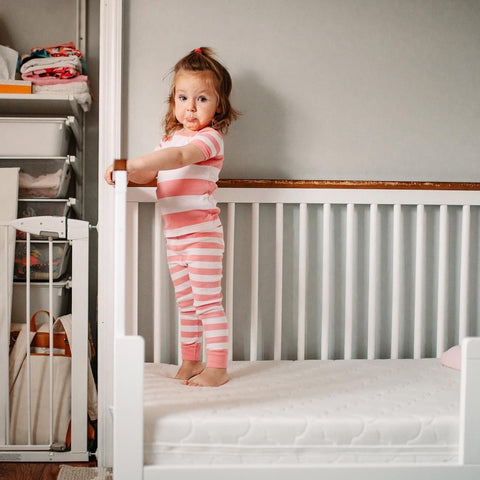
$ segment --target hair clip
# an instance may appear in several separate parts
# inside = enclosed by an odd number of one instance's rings
[[[198,48],[194,49],[194,52],[198,53],[202,55],[203,53],[201,49],[202,48]]]

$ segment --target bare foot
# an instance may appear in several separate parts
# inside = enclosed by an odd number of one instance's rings
[[[184,360],[177,373],[174,378],[187,381],[193,377],[200,374],[204,369],[203,364],[199,361]]]
[[[194,377],[184,382],[183,381],[184,385],[193,386],[210,386],[214,387],[223,385],[229,381],[229,377],[227,373],[226,369],[220,368],[206,367],[201,373]]]

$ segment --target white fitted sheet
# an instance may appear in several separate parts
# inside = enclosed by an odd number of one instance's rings
[[[174,365],[145,364],[145,464],[305,463],[334,462],[350,463],[389,462],[457,462],[460,372],[442,366],[437,358],[417,360],[331,360],[232,362],[229,366],[231,381],[219,388],[200,388],[188,387],[171,378],[178,368]]]

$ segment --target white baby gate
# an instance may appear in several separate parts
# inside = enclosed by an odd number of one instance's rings
[[[228,320],[232,321],[234,296],[241,293],[235,286],[235,218],[243,203],[250,206],[251,233],[239,232],[251,245],[250,258],[242,261],[250,265],[250,332],[248,359],[261,359],[259,331],[259,313],[264,303],[260,297],[260,207],[267,204],[274,209],[274,237],[270,243],[275,261],[273,359],[289,357],[282,347],[282,311],[286,308],[282,298],[287,292],[281,279],[293,274],[295,287],[296,359],[313,358],[308,346],[307,324],[308,284],[310,234],[308,227],[312,206],[321,206],[319,242],[322,246],[315,262],[320,278],[318,291],[320,344],[318,358],[410,358],[437,357],[451,344],[462,342],[462,368],[460,426],[458,464],[379,465],[235,465],[193,466],[143,465],[143,385],[144,341],[137,333],[138,310],[143,301],[138,300],[139,262],[140,253],[138,228],[139,204],[155,202],[155,188],[126,188],[125,172],[116,172],[115,235],[115,299],[113,465],[116,480],[136,478],[189,478],[193,474],[199,479],[226,478],[234,479],[274,477],[280,479],[303,478],[367,479],[448,478],[472,479],[480,477],[480,340],[469,336],[478,334],[478,208],[480,204],[480,191],[430,189],[428,184],[408,190],[402,184],[369,186],[351,189],[348,183],[322,188],[304,188],[300,182],[287,188],[220,188],[215,196],[226,210],[225,304]],[[295,269],[284,270],[284,244],[285,212],[291,203],[296,205],[293,228],[296,234]],[[161,273],[153,276],[155,336],[154,361],[162,361],[158,336],[162,315],[159,294],[164,285]],[[388,290],[389,323],[386,353],[384,338],[378,334],[381,298]],[[365,311],[364,344],[357,348],[355,340],[362,332],[356,330],[354,310],[358,305],[358,290],[366,300],[361,306]],[[154,251],[150,252],[156,272],[161,272],[159,244],[161,217],[156,211],[154,219]],[[330,343],[339,304],[343,332],[342,347],[338,349]],[[333,249],[343,250],[342,276],[335,275]],[[411,303],[413,322],[404,332],[403,316],[407,303]],[[391,260],[391,272],[385,281],[380,264],[386,256]],[[435,330],[425,330],[427,317],[434,312]],[[366,279],[358,280],[359,262],[366,273]],[[334,289],[342,288],[341,302],[335,299]],[[405,292],[405,283],[416,285],[408,296]],[[385,215],[392,234],[383,232]],[[384,238],[390,238],[390,244],[382,254]],[[446,295],[449,288],[456,290],[452,300]],[[428,220],[431,208],[435,209],[434,220]],[[340,224],[340,237],[331,237]],[[334,214],[338,206],[342,206],[338,219]],[[402,337],[408,334],[410,342],[404,343]],[[411,257],[408,264],[403,264],[405,256]],[[432,237],[432,221],[437,233]],[[433,291],[435,300],[433,307],[430,296]],[[360,241],[359,226],[365,237]],[[433,344],[426,336],[433,333]],[[455,259],[450,258],[452,245]]]
[[[0,338],[0,386],[0,461],[16,462],[21,461],[37,462],[60,461],[87,461],[89,455],[87,447],[87,371],[89,359],[88,354],[88,260],[89,228],[88,222],[62,217],[45,216],[19,219],[0,225],[1,241],[7,243],[13,229],[26,233],[26,306],[25,324],[30,325],[31,316],[30,299],[31,278],[30,271],[30,247],[32,234],[48,237],[49,257],[48,303],[50,312],[53,312],[53,263],[52,246],[53,238],[65,238],[70,242],[72,251],[72,266],[71,277],[72,299],[71,303],[72,323],[71,362],[71,448],[65,451],[64,445],[54,442],[54,418],[56,414],[53,407],[54,373],[53,318],[50,314],[48,329],[50,341],[48,352],[48,375],[47,379],[49,400],[48,422],[49,426],[48,441],[40,446],[32,440],[33,422],[36,407],[33,402],[31,388],[26,388],[27,441],[22,445],[12,443],[10,436],[10,424],[11,408],[9,396],[9,350],[10,326],[8,321],[1,325]],[[26,369],[27,385],[31,385],[31,354],[30,342],[26,341]],[[6,311],[5,319],[9,318],[10,310],[8,305],[1,305]],[[2,265],[10,265],[9,259],[1,259]],[[4,268],[2,273],[9,277],[8,269]]]

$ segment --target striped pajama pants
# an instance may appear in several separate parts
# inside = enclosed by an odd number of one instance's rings
[[[167,259],[180,315],[180,327],[182,360],[201,361],[202,337],[204,333],[207,356],[207,367],[226,368],[228,355],[228,325],[222,302],[221,280],[222,276],[222,261],[224,250],[223,229],[220,227],[213,231],[189,234],[179,237],[167,238]]]

